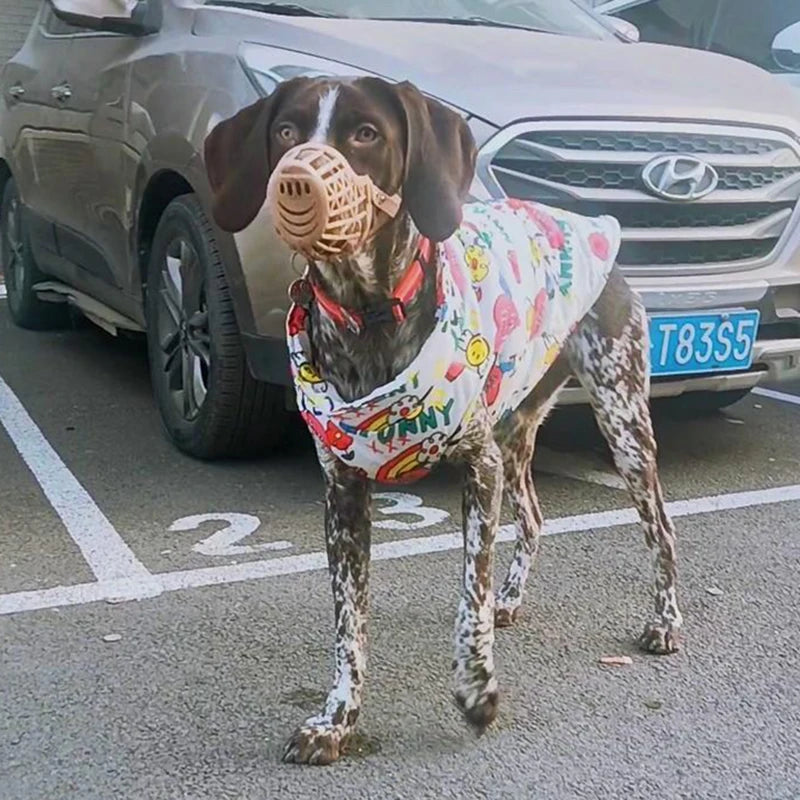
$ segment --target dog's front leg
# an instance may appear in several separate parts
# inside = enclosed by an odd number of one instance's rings
[[[285,748],[284,761],[324,765],[335,761],[340,756],[340,746],[353,729],[360,711],[366,664],[366,632],[368,601],[368,575],[371,531],[369,483],[366,479],[326,452],[320,451],[320,462],[325,473],[326,489],[325,528],[327,552],[333,592],[335,620],[335,672],[333,686],[320,713],[310,718],[292,735]]]
[[[492,587],[494,546],[501,508],[503,481],[503,467],[501,451],[495,442],[487,423],[477,443],[462,454],[466,463],[466,471],[463,498],[464,555],[462,589],[456,622],[454,671],[456,701],[470,724],[480,735],[494,719],[497,713],[498,693],[493,657],[494,631],[494,596]]]

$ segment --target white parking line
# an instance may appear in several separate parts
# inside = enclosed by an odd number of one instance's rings
[[[147,583],[152,575],[137,558],[96,504],[59,457],[5,381],[0,377],[0,422],[79,549],[99,582],[109,582],[131,578]]]
[[[157,593],[261,579],[326,569],[327,565],[326,555],[322,551],[238,564],[156,574],[146,578],[130,578],[0,595],[0,615],[51,608],[77,605],[114,598],[143,599]],[[675,518],[800,500],[800,484],[782,487],[695,498],[667,503],[668,511]],[[384,561],[462,548],[461,533],[454,533],[412,538],[375,545],[372,550],[373,560]],[[638,518],[633,508],[625,508],[608,511],[556,518],[546,522],[542,535],[550,535],[597,530],[635,523]],[[513,525],[503,525],[499,533],[499,541],[512,541],[515,535]]]
[[[752,390],[754,394],[760,395],[778,401],[796,405],[800,405],[800,396],[781,392],[764,388],[757,387]]]

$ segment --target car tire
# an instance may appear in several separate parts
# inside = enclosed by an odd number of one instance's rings
[[[44,330],[62,327],[67,324],[69,317],[67,305],[40,300],[33,287],[45,279],[34,261],[22,212],[22,205],[15,182],[11,177],[5,183],[0,200],[0,266],[4,277],[9,313],[15,324],[23,329]]]
[[[737,389],[717,392],[705,391],[691,392],[672,398],[663,398],[658,402],[666,414],[674,418],[687,419],[710,416],[740,401],[750,393],[751,389]]]
[[[201,459],[263,455],[281,444],[288,426],[284,388],[255,380],[249,372],[225,272],[212,227],[195,195],[184,195],[173,200],[164,211],[154,235],[148,264],[146,299],[148,352],[153,390],[168,438],[185,454]]]

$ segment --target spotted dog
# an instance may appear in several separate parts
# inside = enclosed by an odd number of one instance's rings
[[[227,232],[249,227],[264,204],[268,179],[285,152],[303,142],[321,142],[339,149],[359,175],[369,175],[377,188],[402,196],[400,213],[381,227],[361,250],[331,263],[310,262],[305,280],[295,286],[287,333],[300,406],[313,434],[325,481],[325,533],[335,612],[335,676],[323,708],[297,728],[285,747],[284,761],[327,765],[338,758],[359,717],[365,680],[372,481],[408,481],[422,477],[439,457],[463,464],[463,572],[455,627],[454,694],[470,726],[482,733],[497,715],[498,689],[493,654],[495,628],[511,625],[519,616],[525,584],[537,552],[542,516],[533,481],[532,464],[537,431],[571,375],[582,384],[641,519],[647,545],[654,551],[655,605],[639,642],[646,651],[666,654],[678,649],[682,618],[677,602],[675,531],[664,504],[649,409],[648,331],[644,309],[614,263],[615,248],[591,246],[603,279],[585,309],[569,291],[575,272],[564,231],[586,227],[575,215],[567,219],[529,203],[492,211],[517,214],[512,222],[526,237],[526,273],[508,250],[512,286],[504,288],[506,306],[488,322],[512,336],[527,330],[525,356],[507,356],[503,343],[469,331],[483,323],[481,303],[465,315],[452,307],[455,295],[481,299],[482,248],[504,259],[504,222],[490,240],[473,215],[487,212],[466,204],[477,152],[470,130],[460,116],[407,83],[392,84],[376,78],[345,80],[301,77],[282,83],[272,94],[217,125],[207,138],[205,153],[216,223]],[[461,357],[430,366],[440,381],[418,396],[412,366],[431,338],[450,332]],[[513,511],[517,534],[510,569],[496,593],[492,584],[495,539],[504,493]],[[560,297],[578,315],[566,329],[547,318],[558,331],[542,350],[539,319]],[[463,413],[445,433],[436,426],[449,424],[447,397],[461,381],[479,381],[479,394],[465,398]],[[468,278],[448,272],[447,247],[458,241],[462,246]],[[392,432],[410,438],[431,428],[412,450],[396,451]],[[370,442],[380,457],[367,469],[355,451]],[[534,278],[545,281],[527,309],[518,306]],[[395,388],[386,405],[369,405],[387,384]],[[506,394],[498,415],[496,399],[508,383],[516,394]],[[448,296],[446,274],[455,288]]]

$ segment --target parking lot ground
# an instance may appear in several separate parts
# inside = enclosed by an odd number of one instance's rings
[[[200,463],[181,456],[163,437],[150,393],[142,343],[114,339],[93,328],[35,334],[14,329],[0,300],[0,778],[0,798],[261,798],[359,794],[365,797],[515,797],[560,798],[651,797],[796,799],[800,794],[800,645],[797,641],[800,486],[799,386],[768,387],[790,398],[753,394],[723,414],[691,422],[657,418],[662,478],[678,528],[686,643],[682,653],[665,659],[640,655],[632,643],[649,612],[649,560],[624,492],[609,467],[602,442],[586,422],[568,415],[545,429],[535,471],[548,526],[521,624],[499,633],[496,654],[503,697],[498,725],[479,741],[466,731],[449,698],[449,668],[459,569],[458,475],[445,469],[424,483],[376,497],[369,693],[353,754],[326,771],[280,765],[281,740],[319,703],[330,675],[331,609],[321,531],[321,481],[308,437],[298,425],[285,452],[254,462]],[[631,655],[633,664],[612,669],[597,664],[602,655]],[[498,571],[510,554],[508,526],[498,549]]]

